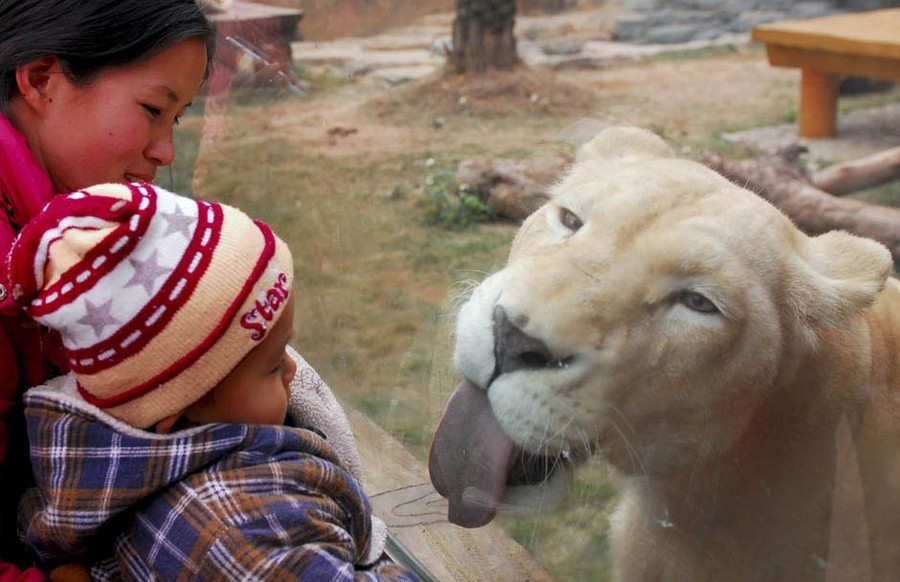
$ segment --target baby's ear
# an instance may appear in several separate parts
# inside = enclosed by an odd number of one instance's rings
[[[179,419],[181,415],[179,412],[170,416],[159,421],[154,425],[154,429],[157,434],[166,434],[171,433],[173,428]]]

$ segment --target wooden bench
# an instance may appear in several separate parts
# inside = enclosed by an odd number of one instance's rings
[[[364,465],[364,487],[370,499],[374,513],[384,521],[395,537],[427,571],[434,582],[454,581],[491,582],[552,582],[552,577],[519,545],[493,524],[478,529],[467,529],[450,524],[447,520],[448,502],[434,490],[424,466],[417,460],[395,439],[360,412],[345,406]]]
[[[217,34],[216,65],[207,88],[209,93],[215,94],[226,90],[232,74],[240,68],[240,60],[248,57],[255,58],[254,67],[261,67],[275,63],[283,72],[290,72],[293,65],[291,43],[302,38],[298,27],[303,15],[303,11],[239,0],[234,0],[225,10],[211,14],[210,19],[215,23]],[[236,41],[238,47],[228,39]]]
[[[827,137],[836,135],[838,87],[841,76],[857,76],[896,81],[900,81],[900,9],[885,9],[865,12],[836,15],[804,20],[789,20],[754,27],[751,34],[753,40],[765,43],[769,62],[774,66],[801,68],[801,80],[799,114],[799,136],[812,138]]]

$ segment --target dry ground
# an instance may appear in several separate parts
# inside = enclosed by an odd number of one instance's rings
[[[390,89],[371,84],[357,84],[321,92],[298,108],[296,102],[284,102],[258,111],[269,130],[328,157],[345,155],[379,157],[391,153],[414,152],[439,141],[442,149],[477,142],[495,151],[510,142],[526,148],[557,136],[541,129],[562,129],[578,119],[589,118],[604,124],[625,123],[649,126],[670,137],[689,142],[706,142],[723,130],[787,122],[795,116],[798,76],[795,70],[769,68],[759,48],[710,49],[708,58],[662,58],[640,63],[611,65],[599,70],[551,71],[533,68],[481,78],[438,74],[425,80]],[[495,126],[513,123],[522,124],[522,134],[533,134],[524,142],[521,135],[494,135],[487,143],[481,138]],[[447,124],[442,132],[433,130],[433,120],[440,117]],[[354,129],[352,134],[342,138],[336,128]],[[373,139],[380,146],[373,149]]]
[[[599,126],[626,123],[651,127],[691,156],[708,149],[746,155],[720,139],[722,132],[789,122],[795,117],[799,76],[796,71],[770,68],[758,46],[585,70],[559,71],[529,70],[477,79],[440,76],[390,90],[380,85],[324,77],[311,79],[313,93],[303,100],[288,96],[245,96],[230,99],[215,138],[198,153],[193,193],[236,204],[272,224],[294,249],[297,275],[296,345],[345,401],[372,416],[423,458],[436,420],[456,379],[448,364],[454,299],[465,286],[501,264],[516,224],[496,223],[465,231],[445,231],[424,224],[420,203],[443,173],[452,172],[459,160],[476,156],[523,157],[571,151],[571,144]],[[538,520],[507,519],[506,526],[560,579],[602,579],[605,574],[605,523],[611,490],[602,479],[582,479],[575,490],[574,501],[555,517]],[[189,165],[198,136],[215,128],[209,105],[206,117],[187,117],[180,130]],[[844,99],[841,106],[860,107],[900,101],[900,92]],[[177,187],[188,188],[186,171]]]

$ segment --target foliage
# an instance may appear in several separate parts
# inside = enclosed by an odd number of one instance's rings
[[[468,191],[464,185],[457,185],[451,171],[444,169],[427,175],[425,182],[425,196],[421,203],[425,218],[427,224],[450,230],[464,229],[480,223],[490,222],[497,218],[497,213],[475,195]]]
[[[523,546],[560,580],[588,580],[603,582],[611,578],[609,541],[607,537],[610,513],[616,499],[616,492],[610,480],[607,467],[598,460],[594,460],[577,470],[575,481],[567,499],[558,506],[532,515],[499,514],[497,521],[515,540]]]

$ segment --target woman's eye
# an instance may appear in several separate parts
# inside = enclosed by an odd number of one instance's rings
[[[163,115],[163,109],[150,105],[146,104],[142,104],[142,106],[153,118],[157,118]],[[182,115],[176,115],[173,119],[173,125],[179,125]]]
[[[560,208],[560,221],[563,225],[565,227],[573,232],[577,231],[583,226],[583,222],[577,215],[567,208]]]
[[[684,291],[679,297],[679,302],[680,302],[691,310],[701,313],[716,313],[719,311],[713,302],[703,295],[699,293],[691,291]]]

